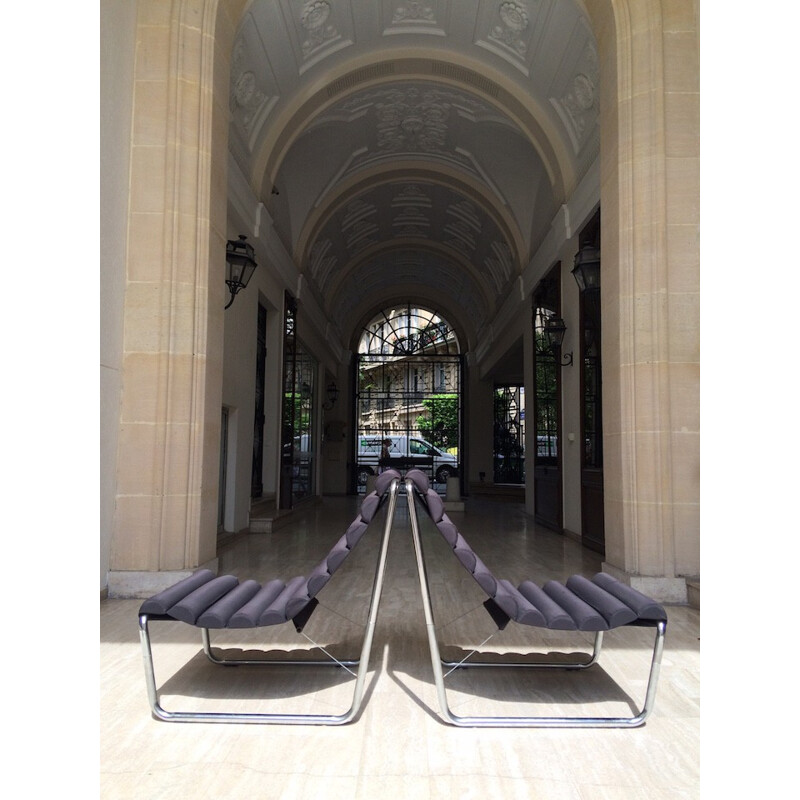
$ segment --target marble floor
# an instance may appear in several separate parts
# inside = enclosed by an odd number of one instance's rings
[[[693,607],[668,607],[669,621],[655,710],[642,728],[617,730],[507,729],[462,729],[441,721],[433,679],[405,498],[400,498],[390,541],[385,581],[362,709],[353,723],[339,727],[159,722],[150,717],[136,620],[140,600],[104,599],[100,609],[100,793],[109,800],[176,798],[364,798],[511,798],[653,800],[700,797],[700,615]],[[273,667],[220,668],[204,658],[198,630],[176,622],[151,625],[157,676],[165,708],[299,711],[303,713],[342,713],[350,704],[353,680],[341,669]],[[630,628],[607,633],[600,663],[584,673],[462,670],[446,679],[454,713],[629,715],[643,699],[652,646],[651,630]],[[494,573],[517,583],[527,577],[539,583],[579,573],[589,576],[600,569],[600,558],[568,539],[534,525],[520,504],[473,498],[450,517]],[[356,498],[327,498],[298,514],[276,533],[242,536],[220,551],[220,571],[262,581],[308,573],[356,514]],[[325,588],[305,633],[339,657],[358,650],[379,548],[382,519],[376,518],[363,540]],[[478,586],[444,546],[429,524],[423,526],[423,542],[440,641],[458,649],[482,643],[494,630]],[[511,625],[481,648],[494,653],[592,646],[588,634],[568,635]],[[289,625],[243,632],[221,631],[213,644],[287,651],[312,646]]]

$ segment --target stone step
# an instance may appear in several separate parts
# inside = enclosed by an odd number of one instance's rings
[[[687,587],[687,597],[689,606],[700,610],[700,580],[691,580],[687,579],[686,583]]]

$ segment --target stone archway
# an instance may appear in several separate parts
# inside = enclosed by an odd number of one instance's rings
[[[138,8],[128,240],[116,498],[109,594],[146,592],[215,557],[216,479],[221,389],[224,284],[217,272],[223,268],[226,233],[227,114],[229,57],[234,33],[246,1],[186,0],[171,4],[140,0]],[[697,12],[693,4],[671,0],[585,0],[599,44],[602,118],[601,177],[605,393],[607,567],[654,595],[671,600],[685,600],[684,575],[699,575],[699,309]]]

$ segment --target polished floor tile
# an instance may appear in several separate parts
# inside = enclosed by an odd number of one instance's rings
[[[254,796],[287,800],[291,798],[532,798],[592,800],[699,798],[700,670],[698,610],[672,606],[655,709],[644,727],[628,730],[458,729],[439,718],[405,499],[400,498],[389,550],[385,582],[362,709],[355,722],[341,727],[167,723],[154,720],[149,713],[137,626],[138,600],[106,600],[101,603],[100,688],[101,702],[100,795],[109,800]],[[164,707],[341,713],[349,704],[353,691],[349,676],[341,668],[221,668],[210,663],[203,654],[198,630],[182,624],[155,623],[150,628]],[[652,645],[651,631],[632,628],[607,633],[600,664],[583,673],[464,669],[446,679],[455,713],[553,713],[626,714],[643,699]],[[599,571],[600,558],[572,541],[534,525],[518,504],[469,499],[465,510],[450,515],[477,553],[497,575],[517,583],[527,577],[537,582]],[[356,498],[329,498],[295,515],[290,524],[275,533],[244,536],[220,552],[220,571],[262,581],[308,573],[345,529],[356,512]],[[358,653],[377,558],[382,520],[377,521],[320,595],[321,604],[305,629],[308,636],[340,658]],[[423,543],[439,637],[452,653],[467,652],[490,636],[495,627],[481,605],[485,596],[424,521]],[[591,646],[591,638],[511,625],[481,647],[488,654]],[[285,653],[313,647],[289,625],[252,631],[215,633],[213,643],[247,650],[258,646]]]

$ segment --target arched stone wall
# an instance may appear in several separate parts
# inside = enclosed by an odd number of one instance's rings
[[[234,32],[246,2],[139,0],[134,98],[117,485],[109,593],[144,593],[215,557],[222,335],[227,193],[228,72]],[[607,567],[664,599],[686,599],[682,575],[699,574],[699,308],[697,7],[693,0],[586,0],[599,45],[601,86],[601,198],[602,212],[606,525]]]

